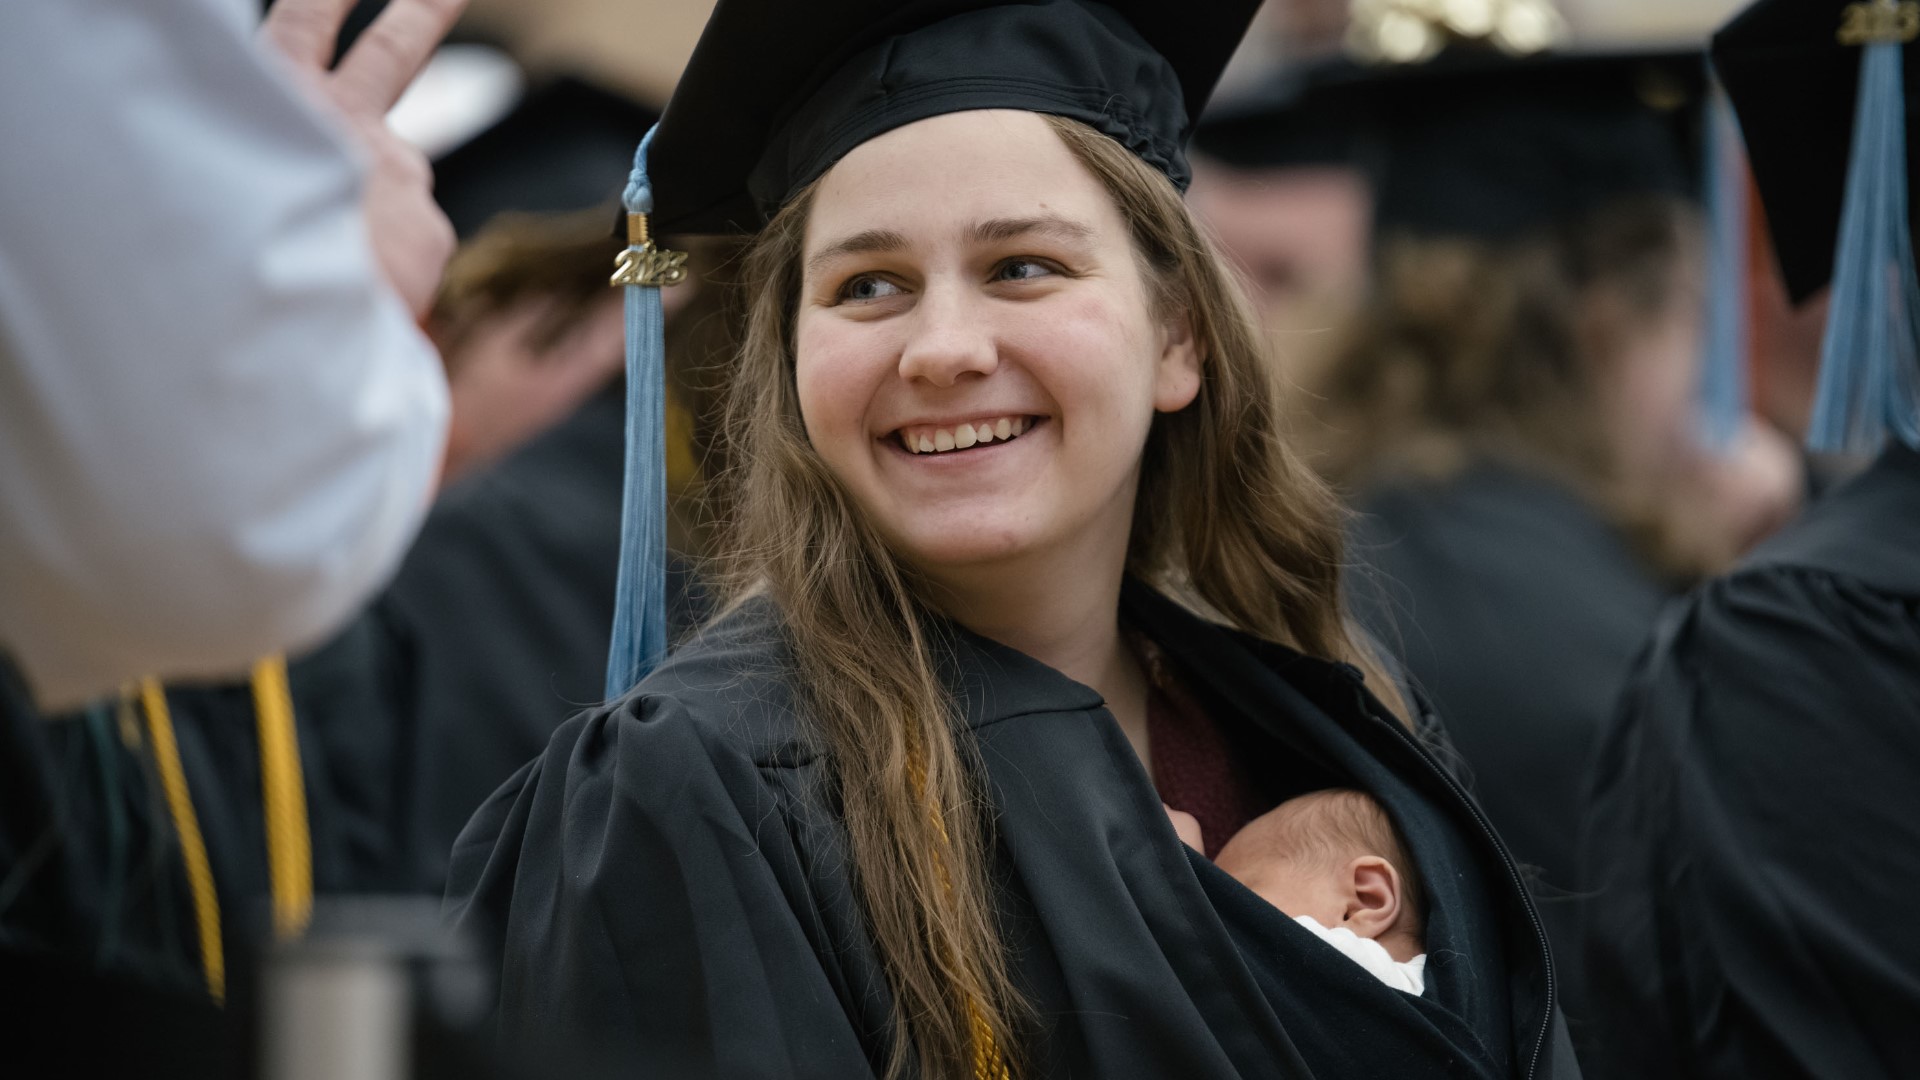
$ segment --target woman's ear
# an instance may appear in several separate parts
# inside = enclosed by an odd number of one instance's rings
[[[1160,412],[1178,412],[1192,403],[1198,393],[1203,350],[1193,330],[1191,311],[1183,310],[1163,324],[1162,352],[1157,360],[1154,393],[1154,408]]]
[[[1376,939],[1393,930],[1401,915],[1401,889],[1397,871],[1390,862],[1378,856],[1366,855],[1354,859],[1347,868],[1347,909],[1342,923],[1359,937]]]

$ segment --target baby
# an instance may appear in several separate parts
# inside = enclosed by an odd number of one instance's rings
[[[1351,789],[1328,789],[1293,798],[1247,824],[1219,851],[1215,864],[1389,985],[1415,995],[1423,994],[1425,957],[1422,946],[1423,901],[1414,867],[1385,810],[1367,794]],[[1168,809],[1181,838],[1198,849],[1199,827],[1189,815]]]

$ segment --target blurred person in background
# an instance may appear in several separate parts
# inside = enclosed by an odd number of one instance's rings
[[[1797,497],[1798,464],[1782,440],[1748,421],[1729,466],[1702,445],[1698,405],[1707,276],[1700,156],[1705,70],[1701,53],[1510,56],[1461,44],[1424,63],[1360,71],[1347,91],[1363,99],[1378,150],[1374,281],[1321,382],[1325,398],[1305,430],[1323,444],[1317,464],[1353,497],[1357,557],[1369,570],[1355,598],[1363,622],[1404,661],[1470,768],[1475,793],[1521,860],[1533,866],[1573,1025],[1584,1011],[1569,908],[1580,888],[1574,852],[1594,743],[1633,654],[1668,598],[1783,517]]]
[[[311,900],[309,836],[280,660],[252,661],[328,633],[384,581],[423,514],[444,444],[446,391],[438,357],[414,325],[437,288],[453,234],[432,200],[426,160],[386,129],[383,118],[460,10],[458,1],[399,0],[335,63],[344,2],[283,0],[253,42],[244,5],[178,2],[140,6],[28,5],[0,15],[0,82],[16,81],[0,131],[18,149],[0,162],[0,467],[6,471],[0,539],[0,648],[16,653],[20,672],[0,662],[0,975],[16,1051],[44,1039],[76,1070],[122,1074],[154,1064],[208,1076],[236,1065],[231,1016],[205,1007],[243,993],[247,977],[210,870],[215,861],[258,868],[254,889],[281,934],[298,932]],[[189,734],[175,727],[159,677],[244,671],[252,664],[260,725]],[[221,775],[247,802],[193,797],[187,769]],[[116,1038],[88,1038],[110,1014]]]
[[[1349,72],[1349,62],[1334,60],[1292,67],[1208,111],[1194,134],[1195,174],[1188,200],[1217,236],[1224,251],[1246,277],[1290,394],[1290,407],[1310,415],[1319,396],[1341,327],[1365,295],[1371,247],[1373,194],[1360,118],[1339,99],[1314,93],[1320,81]]]
[[[424,323],[445,357],[453,405],[445,486],[394,580],[342,634],[286,665],[284,679],[306,795],[314,890],[320,892],[440,893],[452,840],[482,800],[544,746],[552,729],[578,708],[599,700],[615,594],[625,425],[621,297],[607,284],[622,243],[612,236],[613,199],[657,110],[605,87],[635,80],[548,73],[505,114],[435,160],[436,195],[462,238]],[[668,472],[674,499],[670,530],[674,550],[694,557],[702,549],[702,469],[694,416],[707,400],[703,372],[725,292],[704,281],[723,257],[720,245],[695,245],[692,280],[669,292],[668,345],[672,372]],[[175,683],[165,689],[196,798],[233,806],[256,832],[268,815],[251,772],[196,751],[217,730],[255,751],[260,696],[255,685]],[[214,875],[227,908],[242,912],[265,884],[262,846],[245,842],[213,846]],[[689,561],[675,562],[673,625],[684,629],[702,614]]]
[[[621,243],[614,237],[615,197],[639,140],[658,117],[657,101],[634,98],[617,86],[659,81],[599,72],[534,74],[534,86],[506,116],[435,161],[436,194],[463,241],[425,324],[447,360],[453,403],[448,466],[448,482],[508,457],[513,450],[562,421],[620,378],[623,322],[619,292],[607,286]],[[702,293],[698,287],[671,290],[663,300],[672,318]],[[676,405],[699,391],[691,372],[676,395]],[[660,61],[676,71],[682,58]]]
[[[607,285],[623,242],[613,237],[614,203],[640,143],[692,47],[692,35],[652,34],[656,11],[668,30],[692,8],[697,32],[705,4],[563,4],[532,19],[483,9],[473,24],[529,68],[531,90],[507,117],[437,161],[438,196],[464,237],[426,325],[446,356],[454,401],[448,484],[393,583],[347,633],[295,667],[315,725],[355,729],[360,715],[384,715],[405,738],[389,744],[378,772],[389,784],[365,796],[388,845],[366,885],[438,894],[454,838],[486,797],[544,748],[553,730],[576,711],[602,699],[618,564],[625,429],[621,294]],[[727,244],[689,241],[689,280],[666,293],[668,542],[671,549],[669,621],[678,634],[706,614],[694,567],[705,548],[717,358],[727,351]]]
[[[1712,59],[1738,114],[1796,320],[1826,324],[1817,392],[1797,402],[1815,450],[1873,455],[1866,470],[1825,495],[1799,520],[1665,614],[1633,668],[1619,709],[1603,732],[1586,831],[1581,939],[1592,993],[1589,1075],[1601,1078],[1846,1078],[1911,1076],[1920,1055],[1920,934],[1909,914],[1920,867],[1920,381],[1920,296],[1911,213],[1916,21],[1909,6],[1818,0],[1760,0],[1715,35]]]

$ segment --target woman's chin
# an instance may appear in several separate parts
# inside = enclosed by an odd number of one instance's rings
[[[956,525],[950,528],[918,529],[895,533],[891,541],[903,559],[920,571],[937,579],[947,572],[966,570],[1002,563],[1018,558],[1036,548],[1035,538],[1013,529],[983,529],[977,526]]]

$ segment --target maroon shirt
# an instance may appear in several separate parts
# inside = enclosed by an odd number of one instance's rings
[[[1152,780],[1163,802],[1198,819],[1207,857],[1212,858],[1245,824],[1272,807],[1252,781],[1223,732],[1203,707],[1184,689],[1160,653],[1150,642],[1137,642],[1150,683],[1147,711],[1147,730]]]

